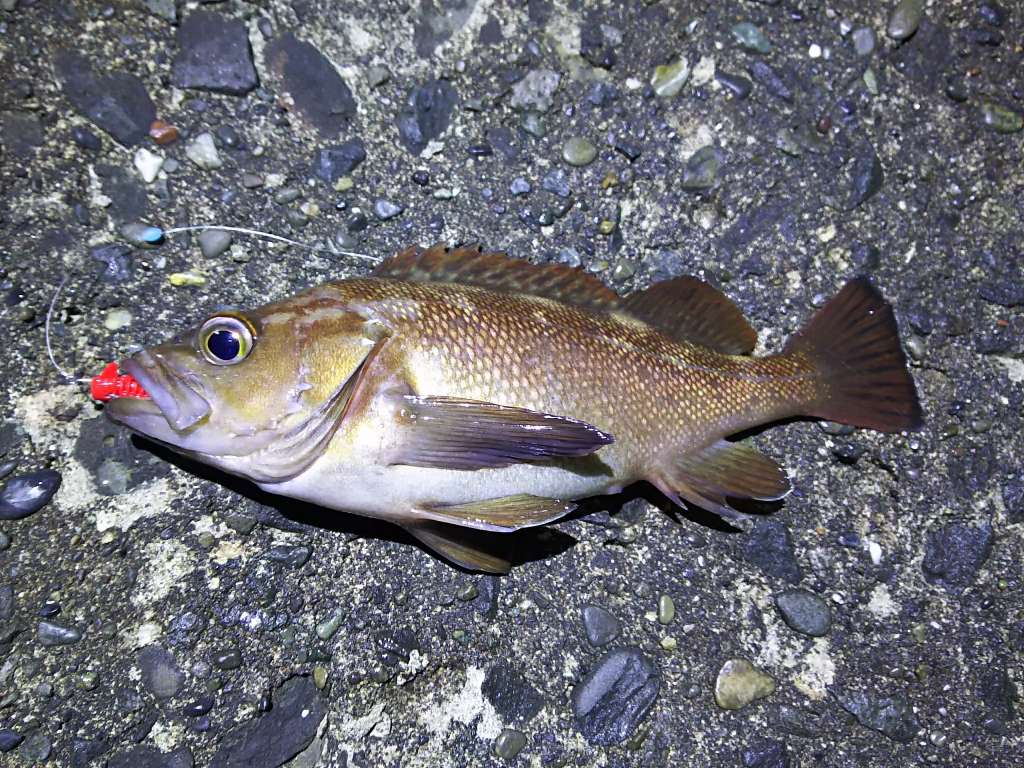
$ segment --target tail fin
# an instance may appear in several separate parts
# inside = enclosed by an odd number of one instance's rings
[[[820,397],[806,410],[807,415],[885,432],[919,429],[922,424],[922,414],[914,383],[908,371],[892,309],[866,277],[851,281],[817,313],[786,345],[785,352],[801,353],[807,356],[819,372],[822,384]]]

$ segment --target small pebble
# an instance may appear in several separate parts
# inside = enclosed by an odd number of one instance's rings
[[[992,102],[983,102],[981,106],[981,112],[983,123],[998,133],[1009,134],[1020,132],[1024,127],[1024,118],[1021,114],[1003,106]]]
[[[200,286],[206,284],[206,279],[204,275],[194,270],[183,272],[173,273],[168,276],[168,280],[173,286],[177,287]]]
[[[385,221],[396,217],[402,213],[404,208],[400,205],[385,199],[376,199],[373,204],[373,210],[378,219]]]
[[[178,139],[179,133],[176,127],[161,120],[156,120],[150,126],[149,131],[149,135],[157,145],[166,145],[172,143]]]
[[[924,6],[924,0],[899,0],[889,18],[887,26],[887,35],[894,40],[905,40],[912,36],[917,30],[923,16]]]
[[[867,27],[861,27],[853,31],[851,38],[855,53],[859,56],[864,57],[869,56],[875,50],[877,43],[877,39],[873,30]]]
[[[775,604],[784,621],[793,630],[812,637],[822,637],[828,633],[831,625],[831,609],[826,601],[814,593],[801,589],[792,589],[775,595]]]
[[[494,743],[494,754],[505,761],[512,761],[526,745],[527,739],[526,735],[519,731],[507,728],[500,733]]]
[[[196,165],[205,170],[214,170],[220,168],[223,164],[212,135],[208,132],[203,132],[194,138],[186,147],[186,156]]]
[[[37,636],[40,642],[44,646],[51,646],[68,645],[76,643],[80,640],[82,636],[79,630],[56,623],[48,621],[40,621],[37,626]]]
[[[41,470],[16,476],[8,480],[0,495],[0,520],[15,520],[24,518],[35,513],[49,502],[60,486],[62,478],[59,472],[51,470]]]
[[[672,63],[656,67],[652,76],[650,83],[656,95],[663,98],[672,98],[680,92],[688,79],[690,72],[690,68],[686,59],[682,57]]]
[[[131,325],[133,317],[130,311],[123,308],[114,308],[107,311],[104,320],[104,325],[108,330],[115,331]]]
[[[232,241],[232,237],[231,233],[220,229],[205,229],[198,236],[198,242],[202,253],[205,258],[214,258],[224,253],[231,245]]]
[[[733,27],[731,31],[733,35],[740,47],[746,50],[766,54],[771,51],[771,45],[759,27],[749,22],[741,22]]]
[[[585,634],[590,645],[594,647],[599,647],[607,644],[618,638],[621,633],[621,622],[604,608],[593,605],[583,607],[582,616]]]
[[[10,728],[0,729],[0,752],[5,753],[12,750],[21,744],[24,739],[22,735],[11,729]]]
[[[597,155],[597,147],[589,140],[583,137],[571,137],[563,143],[562,150],[562,157],[564,161],[573,166],[578,167],[583,167],[593,162]]]
[[[727,710],[739,709],[758,699],[766,697],[775,691],[776,685],[775,680],[743,659],[730,659],[720,669],[715,682],[714,693],[716,702],[720,708]]]
[[[510,186],[510,192],[514,195],[519,196],[528,194],[532,188],[529,182],[524,177],[517,177],[512,182]]]
[[[213,666],[222,671],[228,671],[240,668],[242,664],[242,657],[240,651],[236,648],[226,648],[215,652],[211,658]]]
[[[340,628],[345,618],[345,613],[339,611],[332,616],[317,624],[315,630],[318,637],[322,640],[326,641],[331,639]]]
[[[133,156],[133,163],[145,183],[150,184],[155,181],[164,162],[163,158],[143,147],[138,149]]]
[[[657,617],[660,624],[665,625],[671,624],[675,617],[675,607],[674,602],[671,596],[667,594],[663,594],[659,599]]]

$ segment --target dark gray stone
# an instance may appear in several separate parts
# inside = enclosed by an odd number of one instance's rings
[[[439,138],[447,129],[459,100],[458,93],[450,83],[440,80],[433,80],[413,89],[408,96],[405,109],[399,114],[396,122],[402,144],[413,154],[419,154],[431,140]]]
[[[0,622],[9,620],[13,616],[15,605],[15,598],[13,585],[9,584],[0,585]]]
[[[161,646],[154,644],[143,648],[138,652],[137,660],[142,672],[142,680],[147,689],[159,699],[169,699],[176,695],[181,689],[185,681],[185,676],[178,666],[172,654]]]
[[[544,190],[564,199],[570,197],[571,191],[567,175],[563,169],[558,168],[550,171],[542,178],[541,185]]]
[[[771,741],[764,741],[756,745],[747,748],[742,751],[742,759],[744,768],[789,768],[791,763],[785,744],[781,742]]]
[[[305,564],[310,558],[312,551],[311,547],[304,545],[297,545],[293,546],[283,545],[278,545],[267,551],[267,555],[268,559],[285,565],[290,568],[299,568]]]
[[[147,138],[149,127],[156,117],[155,107],[140,79],[133,75],[117,72],[102,76],[96,74],[90,61],[76,52],[64,50],[57,53],[54,58],[54,67],[66,98],[77,111],[124,146],[132,146]]]
[[[315,175],[331,185],[340,178],[353,172],[367,157],[363,143],[357,139],[348,141],[342,144],[317,150],[314,159],[313,168]]]
[[[582,617],[584,629],[588,642],[594,647],[599,647],[616,640],[621,633],[621,622],[607,610],[599,606],[589,605],[583,608]]]
[[[1009,480],[1003,487],[1002,494],[1003,501],[1008,519],[1010,523],[1020,523],[1024,522],[1024,476],[1019,476]]]
[[[766,88],[770,94],[785,102],[792,103],[794,99],[793,91],[789,84],[780,76],[778,72],[765,62],[760,60],[755,60],[749,67],[748,71],[754,81]]]
[[[22,735],[14,730],[5,728],[0,730],[0,753],[5,753],[11,751],[22,743],[24,739]]]
[[[178,88],[200,89],[235,95],[243,95],[256,87],[258,82],[247,31],[244,23],[240,20],[229,19],[217,13],[195,10],[180,25],[177,36],[179,50],[174,62],[172,80]]]
[[[273,694],[273,707],[261,716],[235,727],[222,738],[220,748],[210,763],[211,768],[240,768],[254,766],[280,766],[300,753],[311,743],[326,712],[325,703],[311,679],[304,677],[292,677],[280,685]]]
[[[792,589],[775,595],[775,604],[786,624],[795,631],[814,637],[821,637],[828,633],[831,623],[831,611],[827,602],[816,594],[802,589]]]
[[[230,671],[240,668],[242,664],[242,657],[240,651],[236,648],[222,648],[212,654],[212,662],[215,667],[223,671]]]
[[[12,520],[21,519],[35,513],[49,502],[60,486],[61,474],[52,470],[40,470],[10,478],[0,493],[0,520]]]
[[[759,518],[750,532],[746,536],[743,553],[748,560],[759,567],[768,576],[792,583],[798,583],[801,577],[801,570],[796,560],[789,530],[784,524],[776,520]]]
[[[73,738],[68,752],[68,761],[71,768],[84,768],[110,750],[110,744],[105,739],[95,739]]]
[[[286,33],[268,45],[265,56],[268,66],[281,81],[283,89],[289,93],[300,115],[324,137],[334,140],[344,130],[356,112],[356,104],[351,91],[345,81],[326,57],[312,44],[300,40],[290,33]]]
[[[578,727],[588,742],[602,746],[610,746],[626,740],[636,729],[656,699],[661,681],[660,673],[650,660],[635,646],[611,651],[599,660],[572,692],[572,704]]]
[[[137,746],[116,755],[108,761],[108,768],[194,768],[194,758],[188,746],[182,746],[170,752],[165,753],[160,751],[155,747],[147,744]]]
[[[901,697],[875,697],[863,692],[844,691],[839,693],[837,697],[841,706],[855,717],[861,725],[881,733],[895,741],[906,743],[913,739],[919,728],[919,724],[909,704]]]
[[[90,256],[95,260],[104,264],[105,268],[100,275],[103,280],[113,283],[124,282],[133,278],[133,272],[132,249],[122,244],[110,243],[95,245],[90,251]]]
[[[995,304],[1009,308],[1024,305],[1024,280],[1003,279],[982,284],[978,290],[979,296],[986,301]]]
[[[0,113],[0,139],[6,151],[13,155],[27,157],[32,155],[36,147],[42,144],[44,139],[42,126],[37,116],[27,112],[10,111]]]
[[[865,144],[855,158],[852,169],[850,191],[847,204],[848,208],[853,209],[870,199],[881,189],[884,181],[884,173],[879,159],[873,147]]]
[[[737,99],[742,100],[747,98],[750,94],[754,84],[747,78],[740,75],[732,74],[725,71],[717,71],[715,74],[716,79],[732,93]]]
[[[523,725],[528,722],[543,708],[543,699],[538,691],[516,670],[507,662],[501,661],[489,670],[482,684],[482,693],[502,718],[503,721],[513,721]]]
[[[952,592],[960,592],[970,585],[991,552],[993,541],[992,527],[987,523],[977,526],[960,523],[950,523],[939,530],[928,531],[922,567],[927,582],[940,585]]]

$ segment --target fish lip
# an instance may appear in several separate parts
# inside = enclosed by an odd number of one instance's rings
[[[143,404],[148,401],[134,398],[120,398],[112,402],[115,418],[119,415],[151,415],[158,412],[175,432],[184,433],[196,427],[208,417],[211,410],[209,402],[198,392],[176,371],[159,356],[144,350],[120,362],[121,370],[136,379],[150,396],[149,406],[141,405],[117,405],[117,403],[132,401]]]

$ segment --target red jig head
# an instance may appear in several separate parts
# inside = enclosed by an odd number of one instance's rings
[[[119,374],[117,362],[111,362],[105,366],[102,372],[90,380],[90,392],[93,399],[100,402],[106,402],[115,397],[125,397],[145,399],[150,397],[138,381],[128,374]]]

